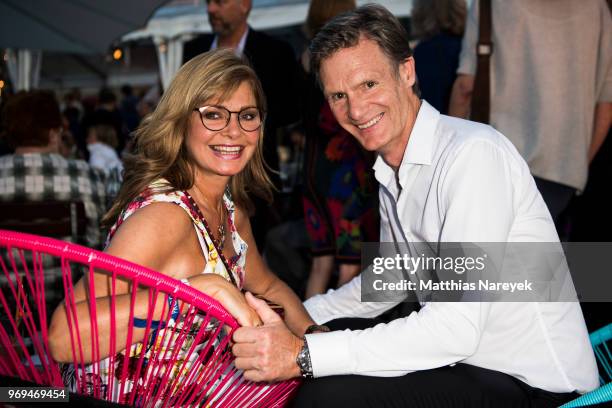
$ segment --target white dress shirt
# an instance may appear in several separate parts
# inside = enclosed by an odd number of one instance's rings
[[[346,374],[381,376],[397,376],[419,370],[432,369],[461,362],[509,374],[532,386],[554,392],[589,391],[598,386],[597,368],[579,304],[574,302],[518,302],[508,303],[460,302],[452,303],[432,302],[424,304],[419,312],[369,329],[306,335],[315,377]],[[380,185],[381,242],[427,242],[557,242],[558,238],[550,215],[525,162],[507,139],[489,126],[444,116],[423,100],[396,178],[394,170],[379,157],[374,166],[376,177]],[[359,276],[342,287],[312,298],[305,302],[306,309],[318,324],[342,317],[374,317],[393,307],[396,303],[361,303],[361,280]]]
[[[249,27],[247,27],[234,51],[237,56],[242,56],[244,52],[244,49],[249,31]],[[218,35],[215,35],[210,47],[210,51],[214,50],[218,48],[218,39],[219,39]]]

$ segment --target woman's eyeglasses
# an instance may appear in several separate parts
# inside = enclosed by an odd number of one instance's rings
[[[264,114],[257,107],[248,107],[238,111],[231,111],[222,106],[206,106],[193,109],[199,113],[203,125],[208,129],[212,131],[219,131],[227,127],[231,119],[231,114],[236,114],[238,119],[239,126],[245,131],[250,132],[258,130],[262,125],[264,118]]]

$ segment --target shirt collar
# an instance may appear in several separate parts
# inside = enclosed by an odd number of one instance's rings
[[[250,26],[247,26],[247,28],[243,34],[237,46],[234,50],[237,56],[242,56],[245,46],[247,37],[250,30]],[[212,43],[211,42],[210,50],[214,50],[218,48],[218,35],[215,35],[215,36]]]
[[[433,147],[435,140],[435,134],[438,124],[440,113],[423,99],[411,132],[399,170],[399,177],[400,183],[411,165],[431,165],[432,161]],[[375,171],[376,179],[382,184],[387,186],[394,176],[394,170],[379,155],[373,167]]]

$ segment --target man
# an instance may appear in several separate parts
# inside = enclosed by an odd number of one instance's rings
[[[580,2],[564,0],[552,2],[535,0],[500,1],[492,0],[492,41],[494,45],[491,63],[490,123],[510,139],[527,162],[555,222],[576,192],[584,189],[587,180],[588,166],[606,137],[612,116],[612,20],[605,0],[591,0]],[[478,40],[478,1],[474,1],[466,25],[459,65],[450,103],[450,115],[464,118],[468,117],[476,69],[476,44]]]
[[[209,19],[214,35],[203,35],[184,44],[184,63],[200,53],[221,47],[233,48],[238,55],[245,55],[250,61],[262,84],[268,103],[266,118],[264,146],[264,158],[272,170],[279,171],[279,162],[277,148],[277,133],[279,128],[299,121],[300,101],[298,87],[299,70],[296,58],[290,44],[253,29],[246,22],[252,6],[251,0],[207,0],[207,8]],[[271,214],[269,206],[256,201],[257,214],[268,213],[266,217],[258,216],[251,220],[257,244],[262,250],[265,231],[279,219],[273,220],[279,214]],[[280,191],[280,180],[275,172],[268,173]]]
[[[106,194],[103,175],[92,169],[83,160],[67,160],[59,154],[62,129],[62,119],[57,101],[51,93],[40,91],[18,93],[9,99],[3,110],[3,119],[9,144],[15,149],[14,153],[0,157],[0,201],[16,202],[33,201],[83,201],[87,220],[86,233],[86,245],[98,249],[101,245],[100,219],[106,210]],[[64,292],[56,290],[63,287],[61,268],[47,270],[45,282],[47,289],[46,301],[53,306],[64,297]]]
[[[299,407],[372,406],[517,406],[521,405],[556,406],[598,385],[596,365],[578,303],[492,302],[424,302],[420,311],[388,323],[365,329],[324,332],[324,327],[310,327],[302,340],[292,334],[265,304],[247,294],[247,301],[259,312],[264,326],[238,329],[233,336],[237,368],[245,369],[245,377],[258,381],[297,377],[323,377],[304,382],[294,404]],[[469,242],[558,241],[552,221],[524,161],[506,138],[488,126],[440,115],[431,105],[419,99],[415,90],[416,76],[407,33],[396,18],[382,7],[370,4],[333,20],[321,30],[311,45],[313,73],[318,71],[323,90],[339,123],[367,149],[379,153],[374,168],[380,186],[381,241],[401,244],[413,242]],[[320,325],[335,319],[351,317],[373,318],[398,303],[361,303],[361,276],[342,287],[304,302],[314,321]]]

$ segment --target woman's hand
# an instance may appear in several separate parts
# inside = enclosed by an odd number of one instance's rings
[[[219,275],[213,274],[202,274],[188,280],[190,284],[196,289],[212,297],[220,303],[238,322],[241,326],[248,327],[260,326],[262,323],[258,315],[247,303],[244,296],[235,286]]]

